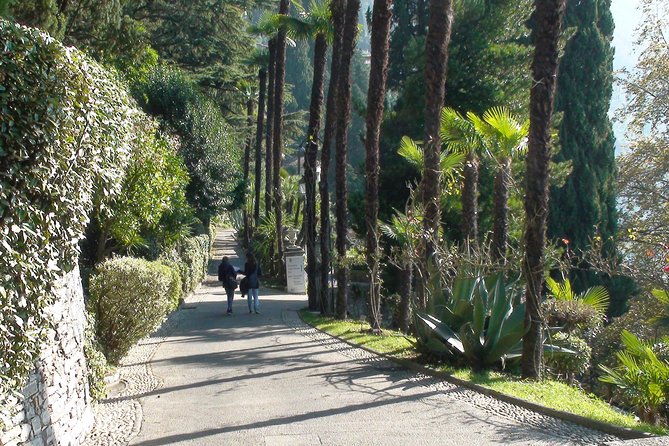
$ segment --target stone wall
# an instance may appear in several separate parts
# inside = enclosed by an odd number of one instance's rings
[[[85,307],[80,275],[78,268],[66,276],[57,286],[57,297],[55,303],[47,310],[53,325],[42,348],[42,352],[23,392],[24,401],[15,401],[16,413],[10,426],[6,426],[0,437],[0,445],[79,445],[92,425],[93,419],[88,388],[84,351]]]

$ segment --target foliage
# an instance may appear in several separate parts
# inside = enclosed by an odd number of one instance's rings
[[[601,326],[603,322],[602,315],[596,311],[593,307],[586,304],[579,300],[569,300],[547,299],[542,304],[542,310],[546,323],[551,327],[559,327],[565,331],[571,333],[576,331],[580,333],[591,329],[595,329]]]
[[[569,240],[570,248],[577,252],[588,249],[591,239],[599,234],[605,242],[603,254],[610,257],[613,253],[613,237],[617,232],[615,141],[609,115],[613,76],[613,54],[612,41],[614,25],[610,9],[610,0],[595,0],[587,2],[568,1],[564,19],[564,27],[573,29],[573,34],[566,43],[559,67],[555,109],[563,115],[559,125],[559,144],[561,148],[553,157],[556,162],[572,161],[572,172],[561,187],[552,186],[550,193],[548,232],[549,237]],[[572,271],[572,284],[578,292],[601,282],[593,273]]]
[[[616,318],[595,335],[592,343],[594,364],[602,364],[612,367],[615,363],[615,353],[623,348],[621,341],[621,334],[623,330],[628,330],[640,339],[653,340],[663,335],[669,335],[669,330],[664,330],[653,325],[651,320],[662,312],[662,304],[654,297],[643,292],[641,295],[634,297],[631,301],[629,310],[623,315]]]
[[[141,259],[126,257],[121,257],[104,262],[96,267],[96,273],[90,278],[90,308],[95,315],[97,339],[108,361],[113,364],[117,364],[135,343],[153,331],[163,319],[170,309],[169,292],[174,286],[173,276],[168,267],[158,262],[151,262]]]
[[[272,253],[276,251],[276,243],[277,239],[275,218],[275,214],[270,212],[269,214],[260,218],[260,223],[253,233],[253,237],[251,241],[251,249],[256,257],[258,263],[262,265],[273,265]]]
[[[576,293],[572,288],[571,281],[567,278],[560,284],[550,277],[546,277],[546,285],[551,295],[555,300],[567,302],[572,301],[578,301],[584,305],[590,307],[603,319],[609,304],[609,295],[607,290],[601,286],[592,287],[581,293]]]
[[[100,401],[106,397],[106,388],[105,377],[109,369],[106,359],[96,338],[95,329],[95,317],[90,313],[86,311],[86,325],[84,333],[84,352],[86,360],[87,369],[87,376],[90,394],[93,401]]]
[[[659,411],[661,406],[669,401],[669,361],[659,359],[653,349],[651,344],[643,341],[627,330],[623,330],[621,337],[624,349],[616,354],[619,364],[616,368],[611,368],[601,365],[600,367],[605,374],[599,379],[603,382],[612,384],[623,390],[626,402],[634,406],[638,414],[644,421],[656,423],[659,421]]]
[[[185,240],[180,247],[180,252],[181,260],[184,264],[188,275],[182,278],[186,292],[190,292],[196,289],[205,276],[208,267],[209,255],[209,236],[205,235],[192,237]]]
[[[669,330],[669,291],[656,289],[652,291],[652,295],[664,306],[661,313],[651,318],[650,322],[655,325],[659,327],[664,329]]]
[[[95,207],[94,218],[99,231],[97,251],[97,260],[101,261],[111,250],[126,249],[146,245],[148,236],[164,244],[174,244],[188,231],[192,218],[192,212],[185,200],[185,188],[188,181],[188,176],[182,161],[176,153],[177,141],[171,141],[158,133],[156,124],[147,119],[136,123],[134,131],[135,137],[132,142],[130,160],[124,175],[121,191],[114,196],[99,194],[94,198]],[[110,244],[108,238],[112,238],[114,242]]]
[[[181,142],[179,152],[183,159],[190,178],[186,191],[188,202],[195,208],[197,216],[205,223],[214,216],[235,203],[235,194],[241,181],[241,173],[237,167],[241,154],[242,140],[225,121],[219,107],[214,102],[198,92],[196,85],[189,80],[183,72],[172,68],[162,67],[152,73],[142,91],[145,101],[144,105],[147,111],[162,118],[167,125],[179,135]]]
[[[128,155],[133,126],[138,116],[124,90],[108,72],[76,50],[63,47],[45,34],[0,20],[0,39],[4,43],[0,49],[0,104],[0,183],[0,350],[2,354],[0,362],[0,395],[19,387],[36,357],[40,338],[46,325],[43,309],[52,301],[51,288],[56,279],[75,264],[79,254],[78,241],[82,238],[94,191],[113,196],[118,191]]]
[[[464,356],[473,367],[488,367],[494,364],[519,355],[519,347],[525,331],[524,324],[524,304],[520,302],[523,291],[516,282],[507,284],[502,273],[491,277],[473,276],[475,277],[458,276],[455,280],[451,292],[447,297],[433,284],[431,289],[428,313],[417,313],[417,329],[420,334],[418,342],[434,352],[456,356]]]
[[[571,383],[575,382],[575,377],[586,372],[590,366],[591,348],[584,339],[574,334],[559,332],[551,337],[551,342],[567,349],[575,353],[567,355],[548,351],[545,356],[545,364],[546,368],[551,375]]]
[[[639,57],[637,65],[631,72],[624,72],[622,80],[627,92],[628,104],[620,111],[621,119],[630,117],[630,150],[618,157],[618,184],[620,208],[620,237],[618,245],[622,255],[624,269],[647,291],[654,289],[669,289],[669,276],[663,269],[669,262],[669,229],[666,224],[669,219],[669,205],[666,192],[669,187],[669,129],[666,111],[669,107],[669,54],[666,43],[666,31],[669,24],[669,11],[666,2],[655,0],[643,0],[640,7],[643,15],[638,32]]]

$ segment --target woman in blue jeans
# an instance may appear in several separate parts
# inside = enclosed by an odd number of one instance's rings
[[[258,279],[263,275],[259,265],[257,264],[254,255],[250,252],[246,252],[246,262],[244,266],[244,271],[240,272],[240,274],[244,274],[248,281],[248,293],[247,297],[248,303],[249,313],[254,313],[259,314],[259,297],[258,293],[260,284]]]

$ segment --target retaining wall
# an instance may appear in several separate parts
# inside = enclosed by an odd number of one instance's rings
[[[84,354],[84,332],[86,321],[83,292],[79,269],[70,272],[56,287],[57,297],[54,304],[47,311],[53,323],[34,369],[23,392],[23,401],[13,400],[16,411],[11,423],[0,436],[0,445],[79,445],[92,426],[93,419],[86,373],[86,364]]]

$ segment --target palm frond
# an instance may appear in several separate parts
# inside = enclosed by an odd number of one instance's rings
[[[591,307],[601,315],[605,314],[608,308],[610,299],[608,291],[602,286],[597,286],[590,288],[578,297],[583,303]]]
[[[401,140],[400,146],[397,153],[401,156],[407,161],[416,167],[420,170],[422,170],[424,163],[424,155],[423,150],[417,143],[407,136],[403,136]]]

